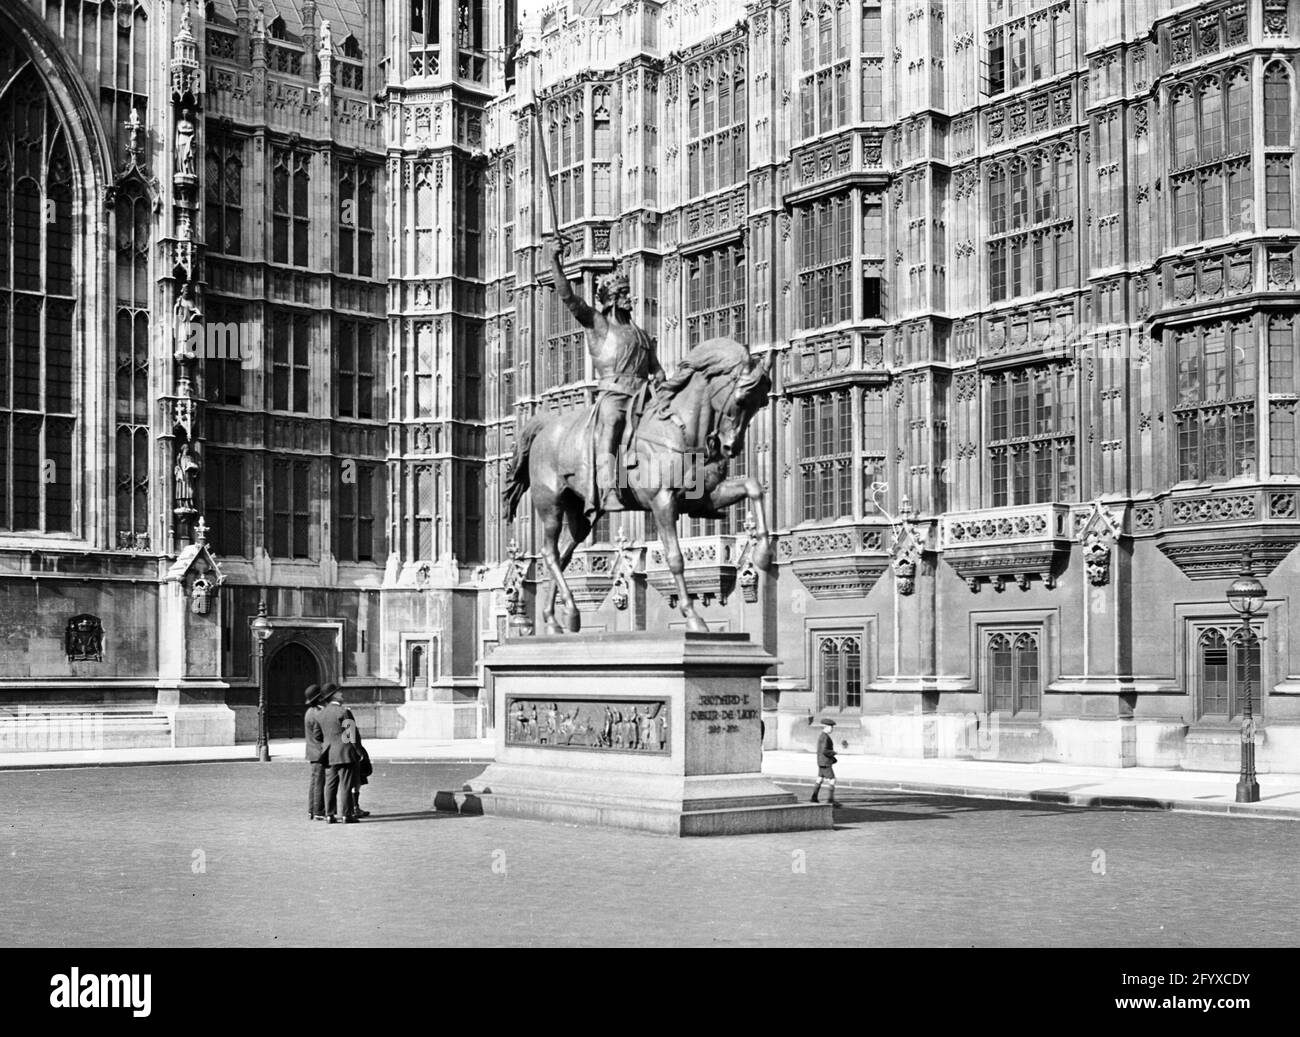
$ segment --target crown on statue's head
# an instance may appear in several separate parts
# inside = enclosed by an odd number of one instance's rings
[[[596,286],[598,299],[605,302],[612,302],[620,292],[625,290],[630,291],[630,283],[626,274],[619,265],[615,264],[614,268],[609,272],[600,276],[597,280]]]

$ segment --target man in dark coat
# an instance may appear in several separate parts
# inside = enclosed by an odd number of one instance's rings
[[[342,702],[342,697],[337,684],[326,684],[321,697],[325,704],[317,716],[322,732],[328,769],[325,784],[325,803],[328,823],[356,823],[359,819],[353,814],[352,791],[355,784],[352,771],[359,758],[355,743],[344,738],[345,725],[355,729],[355,718]]]
[[[817,761],[819,773],[811,797],[811,802],[815,803],[819,802],[819,794],[823,781],[828,781],[830,801],[833,808],[841,806],[835,799],[834,794],[836,778],[833,767],[837,758],[834,747],[833,739],[834,721],[828,718],[822,721],[823,730],[819,737],[817,748]]]
[[[306,757],[311,766],[309,790],[309,820],[325,820],[324,791],[326,766],[324,760],[324,739],[319,720],[321,709],[321,688],[313,683],[306,690],[306,711],[304,720],[306,745]]]
[[[361,809],[360,798],[361,785],[368,784],[368,779],[373,770],[368,751],[365,749],[358,725],[355,720],[345,719],[343,723],[343,739],[345,744],[350,743],[355,747],[356,761],[351,772],[352,784],[352,816],[358,818],[369,817],[371,812]]]

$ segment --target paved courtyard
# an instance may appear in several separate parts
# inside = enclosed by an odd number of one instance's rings
[[[322,927],[348,905],[358,943],[378,945],[783,945],[825,942],[847,945],[1285,945],[1297,942],[1300,894],[1294,881],[1300,824],[1197,815],[1102,811],[901,793],[848,792],[834,832],[687,840],[484,817],[452,817],[427,813],[435,790],[456,787],[482,765],[381,763],[363,798],[374,816],[358,826],[328,826],[305,819],[306,764],[275,762],[69,769],[1,773],[10,815],[0,822],[0,884],[7,901],[0,918],[0,946],[317,946]]]

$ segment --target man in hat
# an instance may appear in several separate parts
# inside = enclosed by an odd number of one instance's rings
[[[664,373],[649,335],[632,321],[632,299],[628,277],[617,268],[598,279],[595,309],[574,292],[560,261],[569,244],[564,235],[556,235],[552,255],[554,285],[562,302],[585,329],[586,344],[598,379],[594,439],[595,472],[587,502],[588,515],[622,509],[617,483],[616,455],[625,425],[629,403],[653,377],[656,385],[663,381]]]
[[[324,739],[319,720],[321,708],[321,688],[314,683],[305,690],[306,709],[305,720],[306,757],[311,766],[309,793],[309,820],[325,820],[324,791],[326,766],[324,760]]]
[[[814,787],[810,802],[819,803],[819,794],[823,781],[828,781],[830,801],[833,808],[840,806],[834,796],[836,778],[833,767],[837,759],[832,738],[835,723],[832,719],[826,718],[822,720],[822,732],[819,737],[817,748],[818,777]]]
[[[360,758],[355,743],[344,737],[345,728],[355,729],[355,718],[343,704],[338,684],[326,684],[320,696],[325,705],[317,716],[323,737],[328,768],[324,792],[327,822],[331,824],[341,820],[345,823],[356,823],[359,819],[355,816],[352,799],[352,789],[356,786],[352,770]]]

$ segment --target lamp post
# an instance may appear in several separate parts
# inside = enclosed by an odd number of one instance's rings
[[[264,674],[263,657],[264,645],[273,630],[267,615],[266,601],[264,596],[259,600],[258,615],[250,622],[255,647],[258,688],[258,730],[257,753],[260,762],[270,762],[269,750],[267,716],[267,695]]]
[[[1266,594],[1263,584],[1254,577],[1247,557],[1243,563],[1243,571],[1227,591],[1228,603],[1242,618],[1241,643],[1244,679],[1241,732],[1241,762],[1239,778],[1236,788],[1236,802],[1241,803],[1259,802],[1259,787],[1256,776],[1254,735],[1255,729],[1251,699],[1252,695],[1249,650],[1252,638],[1251,619],[1263,606]]]

